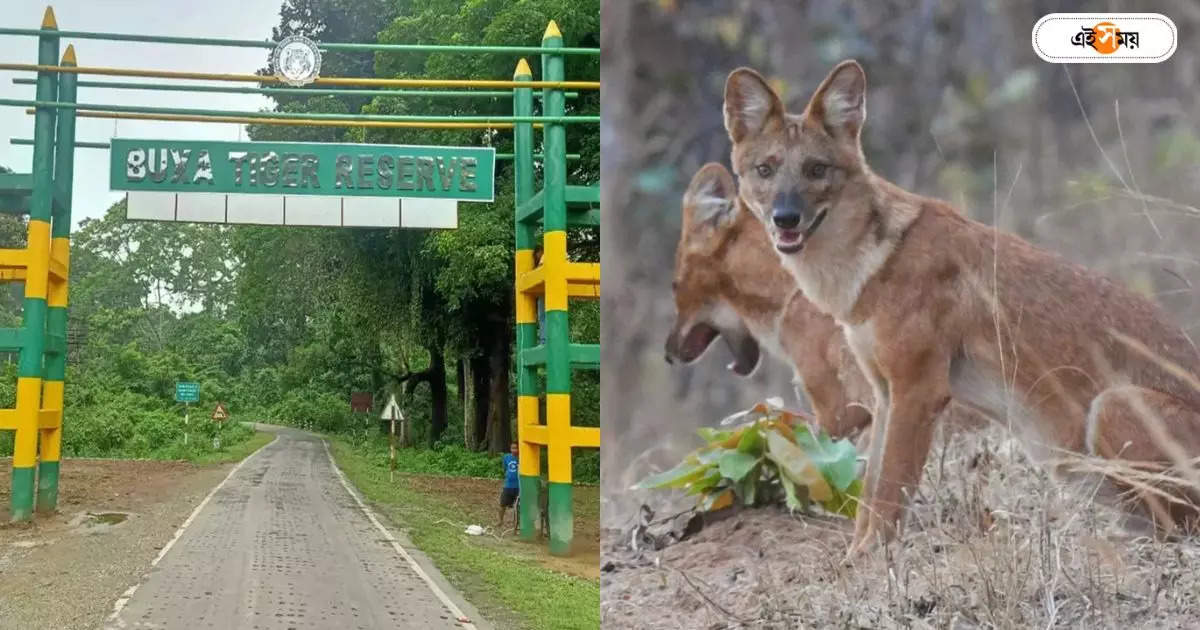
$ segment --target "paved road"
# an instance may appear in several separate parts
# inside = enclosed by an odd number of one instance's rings
[[[279,438],[247,460],[215,491],[130,597],[118,602],[116,615],[107,622],[106,628],[205,630],[268,630],[333,629],[337,630],[486,628],[476,613],[407,542],[385,533],[343,484],[322,441],[311,434],[273,426]],[[461,611],[470,622],[457,621]]]

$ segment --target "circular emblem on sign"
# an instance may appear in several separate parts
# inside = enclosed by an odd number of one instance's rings
[[[321,55],[317,44],[311,40],[301,35],[292,35],[280,41],[274,50],[272,57],[272,65],[276,76],[289,85],[294,86],[302,86],[311,83],[318,77],[321,64]]]

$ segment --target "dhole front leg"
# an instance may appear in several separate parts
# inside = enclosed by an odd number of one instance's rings
[[[852,405],[845,395],[842,383],[833,372],[819,374],[811,372],[802,378],[799,374],[794,380],[798,391],[802,389],[811,406],[817,425],[835,439],[854,437],[868,427],[871,421],[871,413],[860,406]]]
[[[893,538],[906,500],[906,494],[918,485],[931,446],[936,420],[949,401],[948,384],[924,369],[912,373],[918,376],[930,375],[933,382],[906,379],[889,383],[890,394],[885,418],[873,423],[871,437],[871,455],[867,465],[863,501],[858,508],[854,538],[845,559],[852,560],[870,547],[877,535],[886,542]]]

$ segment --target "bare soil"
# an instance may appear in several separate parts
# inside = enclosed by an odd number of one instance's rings
[[[630,527],[605,528],[602,535],[601,619],[604,629],[697,628],[711,630],[741,628],[1200,628],[1200,541],[1161,542],[1137,536],[1120,526],[1118,514],[1093,500],[1087,484],[1067,486],[1048,478],[1041,467],[1030,464],[998,428],[979,435],[961,437],[952,446],[935,450],[906,522],[903,538],[850,567],[840,564],[853,529],[851,521],[822,515],[791,515],[776,507],[741,510],[707,524],[698,534],[657,551],[630,549]],[[650,493],[643,498],[665,516],[676,504],[670,496]]]
[[[568,574],[594,580],[600,577],[599,487],[576,485],[573,490],[574,516],[574,547],[570,556],[562,557],[550,555],[544,542],[521,546],[522,550],[531,554],[545,567]],[[430,496],[436,496],[440,502],[451,505],[462,514],[462,521],[494,528],[498,519],[499,480],[415,475],[404,475],[405,482],[414,490]],[[513,516],[511,509],[506,516],[506,531],[501,533],[504,544],[517,539],[509,525]]]
[[[61,467],[59,511],[52,515],[37,515],[33,523],[9,524],[11,459],[0,459],[0,628],[40,628],[59,630],[97,628],[111,612],[114,601],[130,586],[138,582],[142,573],[204,496],[226,476],[232,464],[198,466],[183,462],[65,459]]]

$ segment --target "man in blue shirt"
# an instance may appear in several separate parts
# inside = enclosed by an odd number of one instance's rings
[[[514,440],[510,447],[510,453],[503,456],[502,463],[505,479],[500,498],[500,516],[498,529],[503,527],[504,519],[507,509],[513,506],[518,497],[519,491],[518,468],[518,444]],[[514,527],[519,521],[519,515],[514,514]]]

